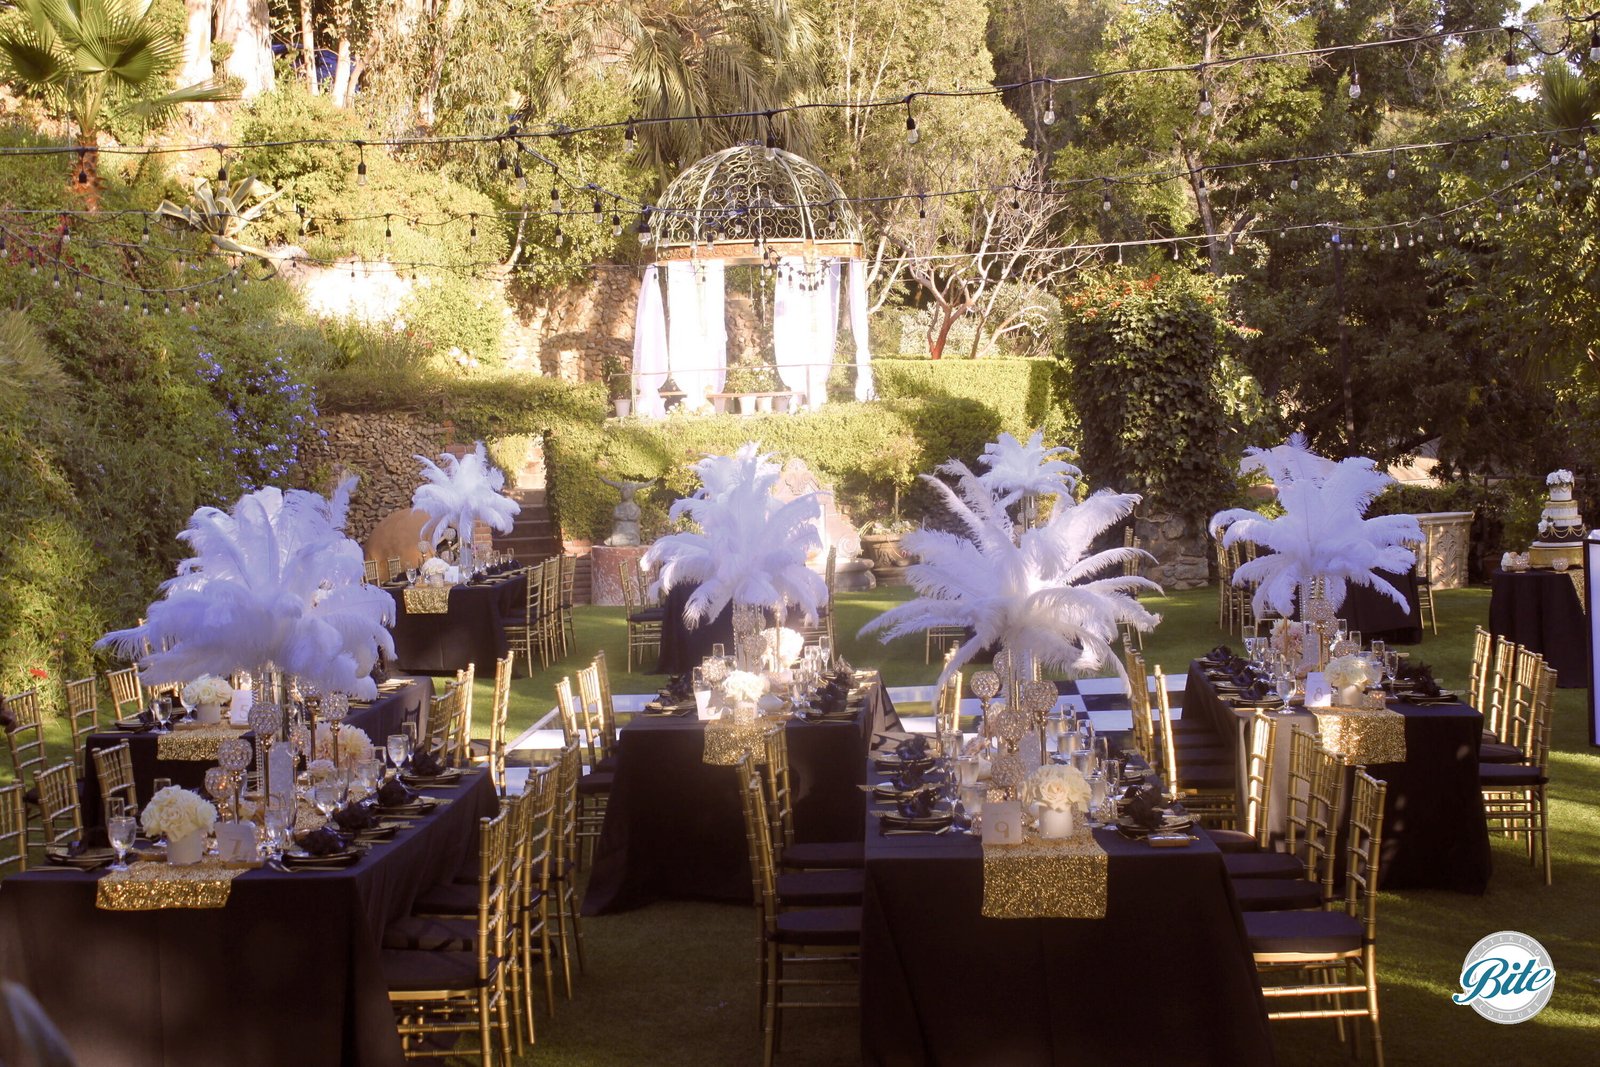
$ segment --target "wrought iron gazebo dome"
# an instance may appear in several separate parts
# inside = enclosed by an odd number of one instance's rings
[[[801,255],[809,259],[861,257],[861,227],[855,212],[837,183],[822,168],[791,152],[759,145],[739,145],[708,155],[680,173],[662,194],[650,217],[657,262],[709,257],[732,263],[760,263],[770,256]]]

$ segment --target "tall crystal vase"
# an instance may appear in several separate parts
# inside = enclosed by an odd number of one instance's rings
[[[1309,587],[1302,587],[1302,620],[1312,627],[1317,645],[1316,669],[1320,671],[1325,668],[1329,658],[1330,645],[1334,637],[1336,622],[1336,608],[1327,598],[1324,578],[1320,575],[1313,577]]]
[[[732,609],[732,622],[735,658],[740,671],[760,672],[764,649],[761,634],[765,622],[764,611],[760,606],[734,603]]]

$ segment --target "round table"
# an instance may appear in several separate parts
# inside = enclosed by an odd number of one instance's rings
[[[1584,581],[1583,570],[1575,568],[1564,572],[1541,569],[1516,572],[1498,571],[1493,574],[1489,629],[1497,637],[1502,636],[1544,656],[1547,664],[1558,671],[1560,688],[1579,688],[1588,686],[1590,669],[1588,638],[1585,610],[1579,598],[1577,583]]]

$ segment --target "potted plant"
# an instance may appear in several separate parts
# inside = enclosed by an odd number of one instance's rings
[[[624,367],[620,358],[609,354],[602,359],[602,374],[617,417],[626,417],[630,414],[632,399],[632,382],[631,375]]]
[[[771,411],[772,397],[748,395],[777,392],[779,386],[775,369],[771,365],[751,362],[739,364],[729,369],[723,388],[723,393],[738,394],[740,414],[751,414],[758,410]]]

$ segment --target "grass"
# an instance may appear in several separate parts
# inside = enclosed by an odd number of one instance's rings
[[[1545,888],[1516,843],[1494,838],[1494,876],[1484,897],[1427,891],[1382,894],[1380,908],[1379,971],[1387,1060],[1395,1065],[1465,1062],[1536,1064],[1546,1067],[1594,1062],[1600,1009],[1600,946],[1594,932],[1600,869],[1600,751],[1588,746],[1586,690],[1560,691],[1553,739],[1551,808],[1554,885]],[[552,1020],[539,1014],[539,1044],[527,1063],[589,1067],[754,1063],[758,1058],[751,912],[738,906],[668,903],[585,921],[590,966]],[[1536,1019],[1516,1026],[1497,1025],[1450,1001],[1465,953],[1478,938],[1501,929],[1517,929],[1540,940],[1552,954],[1558,973],[1552,1002]],[[624,673],[625,629],[620,609],[582,608],[577,611],[575,654],[513,685],[512,731],[526,727],[553,705],[553,683],[605,647],[617,693],[654,691],[663,681],[654,675]],[[861,624],[908,594],[901,588],[840,596],[839,638],[843,653],[858,665],[879,667],[889,685],[927,684],[936,670],[923,664],[921,640],[902,640],[884,646],[854,637]],[[1148,661],[1180,672],[1194,656],[1228,638],[1217,627],[1215,590],[1201,588],[1151,603],[1165,618],[1145,647]],[[1440,631],[1410,651],[1458,688],[1466,683],[1474,625],[1487,624],[1487,588],[1437,592]],[[848,1011],[821,1013],[787,1029],[781,1062],[787,1067],[858,1063],[857,1016]],[[1281,1065],[1315,1067],[1346,1062],[1329,1023],[1273,1024]],[[1204,975],[1173,975],[1167,979],[1178,990]],[[982,975],[952,975],[952,981],[982,982]]]

